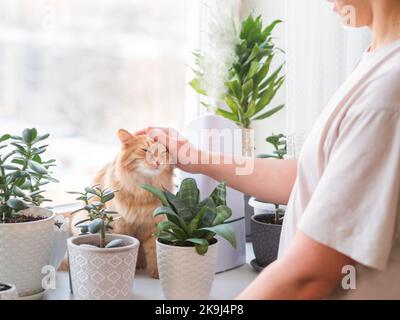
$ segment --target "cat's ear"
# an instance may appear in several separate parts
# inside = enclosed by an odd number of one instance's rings
[[[127,131],[123,129],[120,129],[118,132],[118,137],[123,147],[126,147],[132,139],[133,137],[134,136]]]

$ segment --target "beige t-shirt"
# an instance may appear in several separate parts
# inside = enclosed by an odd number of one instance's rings
[[[304,145],[299,158],[298,176],[288,204],[281,237],[279,256],[283,254],[291,244],[297,228],[313,239],[334,249],[350,257],[360,264],[356,267],[356,290],[345,290],[340,286],[330,298],[349,299],[373,299],[391,298],[400,299],[400,241],[399,237],[400,195],[400,40],[385,47],[365,54],[353,72],[333,97],[316,122]]]

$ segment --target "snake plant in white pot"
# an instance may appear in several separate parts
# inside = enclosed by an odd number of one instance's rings
[[[149,185],[141,185],[142,188],[150,192],[161,201],[162,206],[155,210],[154,216],[165,215],[167,219],[157,224],[157,259],[163,293],[167,299],[208,299],[211,290],[215,271],[215,267],[218,251],[218,242],[215,236],[217,235],[227,240],[232,246],[236,248],[236,240],[234,232],[229,225],[235,220],[228,220],[232,214],[231,210],[226,204],[226,183],[222,182],[217,186],[210,196],[200,202],[200,192],[194,179],[188,178],[182,181],[179,191],[175,195],[166,190],[160,190]]]
[[[65,228],[57,224],[55,214],[50,210],[40,207],[45,201],[50,201],[42,194],[46,191],[41,188],[47,183],[56,181],[51,175],[50,169],[54,164],[54,160],[45,161],[42,156],[46,151],[47,146],[42,143],[48,138],[49,134],[39,135],[36,129],[25,129],[20,137],[7,134],[0,136],[0,269],[0,282],[15,285],[20,297],[37,297],[45,291],[42,285],[42,268],[52,264],[56,269],[59,264],[51,259],[57,254],[53,251],[58,248],[54,244],[59,233],[63,232],[63,238],[65,243],[67,235]],[[58,252],[58,257],[64,254]]]

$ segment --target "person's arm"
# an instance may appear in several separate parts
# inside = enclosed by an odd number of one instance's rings
[[[262,272],[237,298],[240,300],[251,300],[272,299],[276,300],[285,299],[320,299],[327,298],[341,282],[342,278],[346,275],[342,274],[343,265],[354,265],[354,261],[350,258],[333,249],[326,246],[315,241],[300,231],[297,231],[294,241],[285,255],[268,266]]]
[[[282,204],[287,203],[297,175],[297,160],[255,159],[235,156],[232,164],[232,155],[227,155],[207,152],[198,150],[174,130],[169,128],[150,128],[152,127],[134,133],[137,135],[146,134],[165,145],[181,170],[192,173],[200,173],[211,177],[218,181],[225,180],[229,186],[246,194],[254,196],[259,200]],[[246,162],[250,170],[244,174],[237,174],[246,166]]]
[[[297,160],[261,159],[250,159],[242,157],[242,160],[232,164],[224,162],[225,154],[210,154],[210,158],[220,158],[219,162],[216,160],[218,164],[200,164],[195,167],[195,171],[209,176],[218,181],[225,180],[229,186],[246,194],[251,195],[262,201],[281,204],[287,204],[291,192],[297,175]],[[240,163],[247,161],[254,161],[252,165],[253,167],[249,174],[241,175],[237,175],[237,169],[241,167]]]

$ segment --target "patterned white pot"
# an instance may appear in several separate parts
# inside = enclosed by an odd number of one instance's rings
[[[0,284],[0,300],[14,300],[18,299],[18,294],[15,286],[14,285],[6,284]],[[2,285],[3,286],[6,286],[5,290],[1,290]]]
[[[68,252],[70,268],[70,274],[73,294],[75,299],[84,300],[123,300],[131,298],[139,246],[139,240],[128,236],[116,234],[110,234],[106,235],[106,242],[116,239],[122,239],[127,246],[114,248],[96,248],[80,246],[82,244],[90,244],[95,245],[99,243],[99,235],[82,235],[68,239]]]
[[[167,245],[157,241],[157,260],[162,290],[166,299],[173,300],[201,300],[208,299],[210,294],[214,278],[215,270],[218,254],[218,242],[209,246],[208,252],[203,256],[198,254],[194,247],[180,247]]]
[[[55,214],[49,210],[44,208],[35,207],[22,211],[24,215],[48,217],[45,219],[31,222],[19,223],[8,223],[4,224],[0,223],[0,282],[5,283],[11,283],[16,286],[19,296],[24,297],[36,294],[44,291],[42,284],[42,278],[45,276],[41,273],[43,267],[51,264],[51,259],[53,255],[54,239],[54,227]]]

